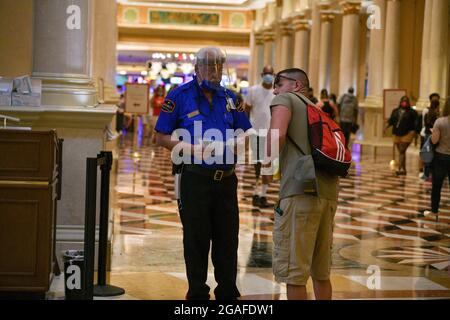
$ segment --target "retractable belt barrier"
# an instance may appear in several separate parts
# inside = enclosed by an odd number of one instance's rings
[[[86,175],[85,220],[84,249],[85,258],[84,263],[85,270],[84,285],[85,290],[83,299],[92,300],[94,295],[103,297],[120,295],[125,293],[124,289],[111,285],[106,284],[106,270],[107,248],[109,210],[109,198],[110,174],[113,158],[111,152],[101,151],[96,158],[86,158]],[[99,233],[98,258],[98,269],[97,284],[94,286],[94,274],[95,240],[96,210],[97,176],[97,167],[100,166],[101,174],[100,210]]]

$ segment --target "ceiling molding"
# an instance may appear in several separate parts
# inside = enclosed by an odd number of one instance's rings
[[[273,2],[276,0],[158,0],[154,1],[148,0],[116,0],[118,4],[133,6],[147,6],[163,8],[180,8],[187,9],[185,8],[196,9],[206,9],[229,10],[245,10],[243,11],[251,10],[260,9],[265,7],[267,3]]]

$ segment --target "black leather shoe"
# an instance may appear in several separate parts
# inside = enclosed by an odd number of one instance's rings
[[[255,207],[258,207],[260,204],[260,197],[257,195],[253,195],[252,201],[252,205]]]
[[[272,206],[267,202],[267,198],[265,197],[260,197],[259,202],[259,207],[263,208],[267,208]]]

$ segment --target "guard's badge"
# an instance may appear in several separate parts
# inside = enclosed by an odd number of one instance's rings
[[[166,99],[164,102],[164,104],[162,106],[162,111],[168,113],[172,113],[176,106],[176,104],[171,100]]]
[[[200,114],[199,110],[196,110],[192,112],[187,115],[189,119],[190,118],[191,118],[195,116]]]

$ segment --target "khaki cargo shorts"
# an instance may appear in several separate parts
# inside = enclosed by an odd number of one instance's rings
[[[310,276],[315,280],[329,280],[331,264],[331,250],[333,239],[333,234],[334,218],[337,207],[337,202],[308,195],[299,195],[280,200],[280,207],[283,212],[281,216],[275,211],[275,216],[273,236],[274,245],[273,256],[273,271],[276,281],[294,285],[306,285],[307,281]]]

